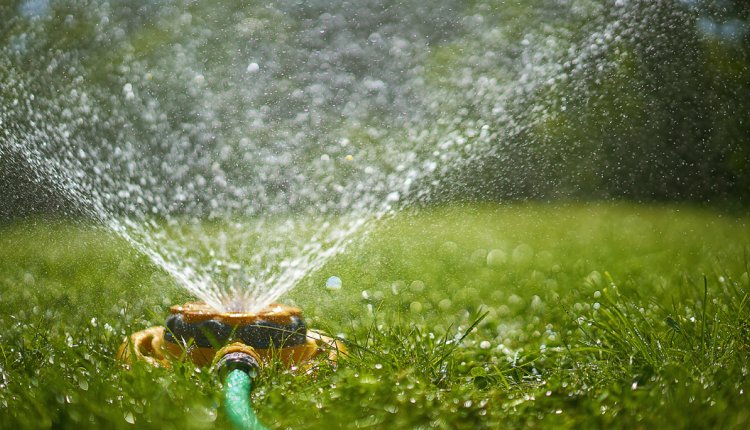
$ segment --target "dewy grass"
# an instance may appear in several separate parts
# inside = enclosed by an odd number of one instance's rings
[[[315,376],[297,374],[276,363],[262,371],[251,397],[260,419],[271,428],[493,428],[516,427],[563,428],[747,428],[750,423],[747,376],[750,356],[750,316],[748,266],[750,218],[683,206],[591,205],[556,204],[445,208],[402,214],[385,222],[367,241],[334,260],[282,300],[303,308],[309,325],[346,338],[352,354],[335,369],[320,362]],[[128,372],[114,358],[115,350],[126,334],[164,322],[168,306],[190,299],[168,279],[119,241],[98,230],[86,227],[40,222],[0,228],[0,428],[230,428],[221,410],[221,391],[213,375],[186,362],[166,371],[137,363]],[[341,290],[326,290],[325,281],[331,276],[342,278]]]

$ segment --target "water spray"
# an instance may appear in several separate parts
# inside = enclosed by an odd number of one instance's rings
[[[249,397],[253,380],[266,365],[276,360],[291,368],[312,372],[314,359],[323,357],[328,363],[335,365],[340,355],[347,353],[343,343],[317,331],[307,329],[300,308],[279,304],[273,304],[257,312],[220,312],[201,302],[191,302],[183,305],[172,306],[164,326],[156,326],[137,332],[126,338],[118,351],[118,358],[131,365],[134,361],[142,361],[154,366],[170,368],[175,361],[187,360],[198,366],[209,366],[223,382],[225,412],[230,421],[239,429],[265,429],[258,420],[251,406]]]

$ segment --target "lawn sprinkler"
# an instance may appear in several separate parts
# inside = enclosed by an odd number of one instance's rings
[[[171,307],[165,326],[155,326],[133,334],[127,338],[118,350],[118,358],[131,365],[133,361],[143,361],[157,367],[170,367],[174,361],[188,360],[199,366],[210,366],[224,380],[225,408],[228,416],[238,429],[260,429],[264,428],[256,419],[249,402],[249,395],[252,380],[267,363],[277,360],[294,369],[313,371],[313,359],[322,357],[333,365],[346,350],[342,342],[306,327],[299,308],[275,303],[258,312],[220,312],[201,302],[192,302]]]

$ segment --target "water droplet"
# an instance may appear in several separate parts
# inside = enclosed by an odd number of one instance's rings
[[[513,294],[509,296],[507,301],[509,305],[516,308],[521,308],[519,307],[523,306],[524,302],[523,298],[515,294]]]
[[[491,344],[489,341],[485,340],[480,343],[479,347],[484,350],[490,349],[491,345]]]
[[[600,272],[596,271],[593,271],[589,273],[584,280],[584,284],[589,287],[597,287],[601,285],[603,285],[603,278]]]
[[[326,282],[326,288],[330,290],[338,290],[342,288],[342,281],[339,277],[335,276],[330,276]]]
[[[458,251],[458,246],[455,242],[449,241],[447,241],[442,244],[440,248],[440,252],[445,256],[450,256],[455,255]]]
[[[418,293],[423,291],[425,286],[424,282],[423,282],[419,280],[414,280],[410,285],[410,289],[414,292]]]
[[[503,250],[499,249],[493,249],[487,254],[486,261],[488,267],[494,268],[498,268],[503,266],[507,261],[507,255]]]
[[[532,247],[526,244],[521,244],[516,247],[513,251],[512,255],[512,259],[515,264],[522,265],[530,264],[534,257],[534,251]]]
[[[399,280],[394,282],[391,285],[391,291],[393,295],[398,295],[405,285],[404,281]]]
[[[23,280],[25,284],[30,285],[34,285],[35,281],[35,279],[32,273],[26,272],[24,275]]]
[[[542,300],[538,295],[534,295],[531,300],[530,307],[532,310],[539,311],[543,309],[544,305]]]

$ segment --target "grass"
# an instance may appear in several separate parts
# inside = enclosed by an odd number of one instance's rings
[[[458,429],[514,427],[561,428],[747,428],[750,423],[748,368],[750,361],[750,316],[748,268],[750,249],[750,217],[682,206],[572,205],[557,204],[447,208],[403,214],[384,223],[365,243],[351,248],[308,279],[283,300],[303,307],[310,326],[347,338],[352,352],[335,370],[322,365],[316,377],[299,375],[273,365],[262,373],[252,396],[260,418],[272,428],[435,428]],[[127,372],[113,357],[125,334],[162,323],[169,305],[189,300],[188,296],[121,242],[96,229],[55,222],[29,222],[0,228],[0,428],[230,428],[217,406],[221,397],[213,375],[186,362],[169,371],[137,365]],[[344,280],[342,290],[325,290],[325,278],[334,275]]]

